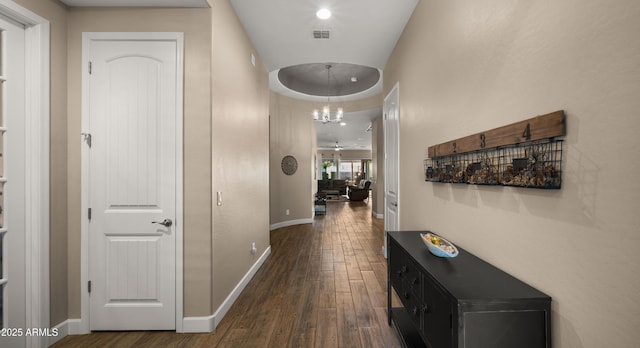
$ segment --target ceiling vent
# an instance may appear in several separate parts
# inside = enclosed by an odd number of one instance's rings
[[[314,39],[329,39],[330,37],[330,31],[328,30],[313,30],[313,35]]]

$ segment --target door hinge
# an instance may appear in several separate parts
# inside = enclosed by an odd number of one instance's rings
[[[92,142],[92,137],[91,133],[81,133],[82,137],[83,135],[83,140],[86,142],[89,147],[90,148],[91,148]]]
[[[91,220],[92,216],[92,208],[88,208],[88,220]]]
[[[91,281],[88,281],[88,292],[91,293],[92,283]]]
[[[92,73],[92,63],[90,60],[88,63],[88,71],[91,76]]]

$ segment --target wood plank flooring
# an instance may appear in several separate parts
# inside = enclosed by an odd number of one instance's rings
[[[271,254],[212,334],[184,334],[172,332],[96,332],[86,335],[66,337],[52,347],[296,347],[401,347],[393,328],[387,325],[386,291],[387,287],[386,262],[381,252],[383,241],[383,221],[371,217],[371,202],[328,202],[326,215],[316,217],[313,224],[286,227],[271,232]]]

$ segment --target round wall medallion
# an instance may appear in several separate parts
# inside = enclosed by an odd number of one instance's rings
[[[287,175],[293,175],[297,170],[298,163],[295,157],[288,155],[284,157],[283,158],[281,164],[282,171]]]

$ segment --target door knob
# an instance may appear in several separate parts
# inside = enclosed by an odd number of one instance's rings
[[[150,222],[154,224],[158,224],[168,227],[172,226],[173,223],[171,219],[165,219],[161,222],[154,221]]]

